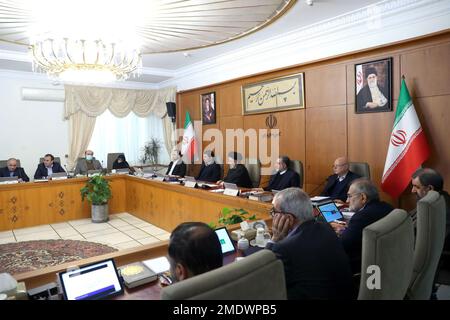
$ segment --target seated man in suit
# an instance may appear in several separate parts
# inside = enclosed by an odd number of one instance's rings
[[[45,154],[43,162],[38,165],[36,171],[34,175],[34,179],[45,179],[52,176],[53,172],[54,173],[66,172],[58,162],[54,162],[54,156],[51,154]]]
[[[242,159],[241,153],[236,152],[230,152],[228,155],[228,159],[229,169],[227,175],[223,180],[223,182],[232,183],[236,184],[238,186],[246,188],[252,188],[252,183],[248,172],[246,168],[243,164],[238,164]],[[222,183],[222,181],[218,181],[218,183]]]
[[[215,162],[215,158],[214,160],[215,155],[214,151],[209,150],[205,150],[203,154],[203,162],[201,166],[199,174],[196,178],[196,180],[210,182],[215,182],[221,179],[221,166]]]
[[[327,196],[336,201],[342,203],[346,201],[347,197],[347,193],[351,182],[357,178],[360,178],[360,176],[350,171],[349,170],[349,165],[346,157],[340,157],[335,160],[333,167],[334,174],[327,178],[327,183],[321,195],[322,196]]]
[[[129,170],[130,173],[134,173],[135,171],[133,167],[130,167],[130,166],[126,160],[125,155],[122,154],[121,153],[113,163],[112,165],[112,169],[129,169]]]
[[[78,159],[74,173],[76,175],[80,174],[85,175],[87,175],[88,171],[91,170],[102,170],[103,168],[100,162],[93,157],[94,152],[91,150],[86,150],[85,153],[85,158],[82,158]]]
[[[284,264],[285,275],[288,299],[353,299],[352,278],[351,270],[348,258],[338,238],[329,225],[315,220],[313,213],[313,208],[309,196],[299,188],[288,188],[277,193],[272,201],[273,207],[272,211],[273,221],[272,228],[273,234],[266,246],[266,249],[272,250]]]
[[[166,174],[167,175],[177,176],[184,177],[186,173],[186,164],[183,162],[182,157],[181,151],[174,149],[171,154],[171,160],[172,160],[169,164]]]
[[[171,234],[168,249],[168,258],[170,265],[170,270],[172,281],[177,282],[213,270],[222,266],[223,261],[221,245],[215,231],[206,224],[201,222],[185,222],[177,226]]]
[[[340,239],[350,259],[352,270],[354,274],[361,272],[362,241],[363,229],[367,226],[381,219],[391,212],[394,208],[389,204],[379,200],[379,194],[377,188],[369,179],[363,178],[357,178],[351,185],[348,192],[349,206],[349,211],[355,212],[347,224],[330,223],[334,230],[340,235]]]
[[[300,177],[298,173],[290,169],[289,170],[290,161],[289,157],[285,156],[281,156],[281,157],[277,159],[275,166],[277,173],[273,175],[270,180],[269,185],[263,189],[267,191],[276,190],[282,190],[291,187],[300,187]]]
[[[19,182],[28,182],[29,178],[26,174],[23,168],[17,166],[17,160],[14,158],[9,158],[7,162],[7,167],[1,168],[0,171],[0,177],[10,177],[17,176]]]

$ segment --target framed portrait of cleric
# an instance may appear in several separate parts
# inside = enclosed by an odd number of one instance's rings
[[[305,104],[304,99],[304,73],[300,73],[279,78],[272,79],[256,83],[249,84],[242,87],[242,95],[243,113],[244,115],[279,111],[304,108]]]
[[[384,112],[393,110],[392,95],[392,58],[388,58],[359,64],[355,64],[355,113],[363,113]]]
[[[214,124],[216,123],[216,105],[215,92],[211,92],[209,93],[201,94],[201,105],[202,123],[203,125]]]

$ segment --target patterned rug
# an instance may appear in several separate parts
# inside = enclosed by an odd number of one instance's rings
[[[4,244],[0,244],[0,273],[6,272],[12,274],[16,274],[39,269],[60,264],[113,252],[118,250],[103,244],[85,241],[73,240],[36,240],[34,241],[28,241]]]

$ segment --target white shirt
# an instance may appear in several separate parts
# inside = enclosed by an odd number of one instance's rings
[[[287,172],[287,169],[281,172],[278,173],[281,175],[282,175]]]
[[[346,178],[347,172],[345,175],[341,176],[338,177],[339,181],[340,182],[341,182]]]
[[[173,163],[171,169],[168,174],[168,175],[172,175],[173,172],[175,167],[181,159],[179,159],[174,162]]]

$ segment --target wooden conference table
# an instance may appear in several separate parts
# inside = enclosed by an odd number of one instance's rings
[[[181,222],[190,221],[217,222],[221,211],[224,207],[235,208],[242,208],[256,215],[257,219],[270,219],[269,212],[271,204],[238,197],[234,197],[199,189],[188,188],[181,185],[162,182],[126,175],[112,175],[107,177],[112,188],[112,197],[109,203],[109,210],[110,214],[125,212],[129,213],[161,228],[170,232]],[[90,218],[90,203],[81,201],[80,189],[85,185],[87,177],[55,181],[12,184],[0,184],[0,231],[9,230],[46,224],[50,224],[85,218]],[[166,254],[168,241],[125,250],[92,258],[76,261],[80,265],[108,258],[114,258],[117,266],[161,256]],[[67,263],[61,265],[15,275],[17,281],[24,281],[29,289],[55,280],[55,273],[64,270],[74,263]]]

